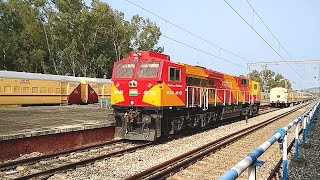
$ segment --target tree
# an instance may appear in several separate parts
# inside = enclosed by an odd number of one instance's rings
[[[143,18],[137,15],[136,15],[132,17],[131,22],[132,27],[133,25],[134,30],[132,48],[135,50],[149,50],[158,52],[162,53],[163,49],[162,47],[155,47],[155,46],[158,42],[160,35],[161,35],[160,28],[156,26],[156,24],[151,22],[147,17],[147,19],[143,19]]]
[[[44,36],[41,30],[41,23],[40,14],[38,10],[40,6],[44,5],[43,1],[37,0],[39,1],[32,0],[28,1],[14,0],[0,2],[1,14],[0,12],[1,36],[1,45],[0,43],[2,61],[0,67],[4,69],[21,71],[38,72],[46,72],[48,68],[47,68],[45,43],[43,42]]]
[[[66,75],[96,77],[106,77],[110,78],[114,61],[116,61],[129,54],[133,50],[151,50],[162,52],[162,48],[156,47],[161,34],[160,29],[156,24],[147,19],[137,16],[133,16],[131,21],[124,20],[124,13],[112,9],[109,5],[98,0],[93,0],[90,7],[86,6],[83,0],[31,0],[27,1],[21,0],[0,0],[0,58],[1,56],[0,68],[6,70],[47,73]]]
[[[255,70],[254,70],[250,73],[249,74],[250,79],[254,80],[255,81],[262,82],[259,72]]]
[[[263,70],[260,72],[256,70],[253,70],[250,74],[249,72],[249,77],[253,80],[260,82],[262,87],[262,91],[265,92],[266,92],[272,88],[277,87],[284,87],[290,89],[291,89],[291,84],[289,80],[284,78],[284,76],[278,73],[278,74],[270,70]]]

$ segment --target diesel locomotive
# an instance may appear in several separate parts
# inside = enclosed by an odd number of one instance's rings
[[[111,87],[111,104],[114,109],[114,113],[116,122],[116,136],[126,139],[135,140],[142,140],[153,141],[159,138],[178,133],[183,130],[193,128],[201,128],[215,121],[220,121],[226,118],[241,116],[247,117],[258,113],[260,104],[259,96],[260,94],[260,86],[258,82],[241,77],[231,75],[211,70],[203,67],[174,62],[170,60],[170,56],[154,52],[143,51],[141,52],[131,52],[129,57],[123,59],[115,62],[112,77],[113,83]]]

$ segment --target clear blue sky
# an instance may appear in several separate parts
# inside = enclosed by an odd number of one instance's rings
[[[253,62],[266,61],[276,61],[281,59],[250,27],[246,25],[234,11],[222,0],[207,0],[197,1],[175,0],[130,0],[136,3],[166,19],[181,26],[202,37]],[[320,5],[320,0],[310,0],[306,1],[296,0],[265,0],[255,1],[249,0],[249,1],[282,44],[294,59],[320,59],[320,13],[319,9]],[[215,55],[225,58],[246,67],[246,61],[221,51],[219,56],[219,49],[180,30],[160,19],[138,8],[124,0],[102,0],[110,5],[114,9],[124,12],[128,21],[133,15],[138,14],[143,17],[148,18],[157,23],[160,27],[163,34],[187,44]],[[172,60],[196,65],[198,63],[202,66],[215,70],[235,75],[246,74],[246,69],[221,60],[176,43],[165,38],[161,37],[159,45],[165,47],[165,54],[170,55]],[[300,89],[318,86],[319,82],[302,82],[305,81],[317,81],[318,75],[318,65],[291,65],[300,75],[300,76],[286,64],[285,65],[269,66],[268,68],[283,75],[292,82],[294,89]],[[257,30],[286,60],[290,60],[290,58],[283,49],[280,48],[276,41],[259,20],[256,16],[252,19],[252,11],[245,0],[227,0],[248,22],[252,23]],[[256,67],[257,70],[261,70],[261,67]]]

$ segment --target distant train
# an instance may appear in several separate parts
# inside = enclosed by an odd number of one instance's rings
[[[110,79],[103,79],[80,77],[65,76],[45,74],[8,71],[0,71],[0,105],[35,105],[58,104],[90,104],[97,103],[99,99],[103,98],[110,97],[110,89],[112,82]]]
[[[281,87],[275,87],[270,90],[270,106],[273,107],[288,107],[291,105],[293,105],[305,102],[310,100],[313,99],[313,95],[309,93],[296,91],[288,89]]]

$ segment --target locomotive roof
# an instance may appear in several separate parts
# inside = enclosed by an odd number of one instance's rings
[[[212,76],[214,73],[216,78],[216,75],[222,76],[227,75],[227,76],[231,76],[243,79],[247,79],[247,78],[239,76],[237,76],[220,72],[205,68],[206,67],[191,65],[187,64],[178,62],[178,64],[180,64],[186,67],[187,74],[191,75],[192,76],[202,77],[206,78],[208,77],[212,77]]]
[[[63,81],[67,81],[80,82],[82,78],[82,77],[65,76],[59,75],[46,74],[36,73],[30,73],[22,72],[8,71],[0,70],[0,78],[10,78],[25,79],[44,80]],[[83,78],[89,82],[106,83],[110,83],[113,82],[109,79],[88,78],[87,78]]]
[[[129,57],[119,60],[121,63],[121,61],[124,62],[132,61],[133,58],[138,58],[144,60],[150,60],[149,58],[160,60],[169,61],[186,67],[187,74],[190,76],[198,77],[201,78],[205,78],[212,77],[213,74],[220,76],[224,76],[224,75],[236,77],[242,79],[246,79],[248,78],[229,74],[228,74],[212,70],[205,67],[194,65],[187,64],[178,62],[174,62],[170,61],[170,56],[168,55],[163,54],[151,51],[133,51],[132,53],[131,51]]]

